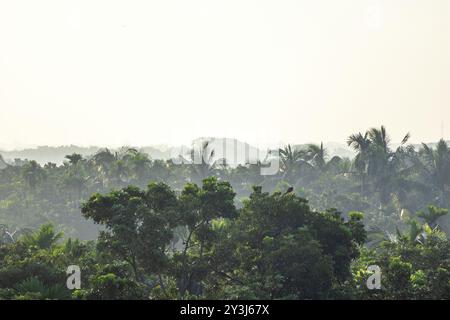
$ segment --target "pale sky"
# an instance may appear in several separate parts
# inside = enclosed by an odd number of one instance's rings
[[[195,0],[127,1],[101,0],[0,0],[0,148],[17,148],[40,145],[96,145],[107,146],[187,143],[198,136],[227,136],[250,142],[269,140],[296,143],[327,141],[345,142],[347,135],[373,126],[386,125],[394,141],[399,141],[406,132],[411,131],[413,142],[434,141],[442,136],[450,140],[450,0],[317,0],[301,1]]]

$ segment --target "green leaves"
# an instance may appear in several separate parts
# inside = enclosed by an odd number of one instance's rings
[[[63,232],[55,232],[53,224],[43,224],[37,232],[30,234],[25,235],[22,241],[26,244],[31,247],[35,247],[39,249],[49,249],[57,243],[63,236]]]
[[[219,268],[235,280],[224,287],[225,292],[233,292],[235,298],[295,299],[329,298],[333,287],[338,285],[337,279],[343,280],[349,277],[349,264],[355,256],[356,244],[352,229],[364,233],[359,215],[355,214],[352,220],[353,226],[349,228],[337,212],[318,213],[310,210],[305,200],[294,195],[284,196],[280,193],[269,194],[256,187],[249,200],[245,202],[236,220],[232,220],[229,226],[230,234],[225,238],[221,238],[222,243],[216,246],[216,252],[228,256],[227,260],[222,261]]]
[[[141,279],[141,268],[147,272],[159,272],[167,265],[167,258],[165,250],[173,237],[173,226],[175,228],[177,200],[173,191],[165,183],[151,183],[145,192],[135,187],[129,187],[103,195],[96,194],[87,202],[83,205],[82,210],[84,216],[104,225],[107,229],[102,234],[100,241],[101,247],[113,255],[129,262],[134,271],[136,279]]]
[[[428,213],[421,211],[417,213],[417,217],[421,218],[429,225],[436,225],[437,221],[439,218],[448,214],[448,209],[439,208],[433,205],[429,205],[428,208]]]

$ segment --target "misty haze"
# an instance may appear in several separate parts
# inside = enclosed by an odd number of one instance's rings
[[[207,300],[264,300],[450,300],[450,1],[438,0],[327,0],[305,1],[196,0],[188,1],[25,0],[0,2],[0,300]],[[169,311],[181,316],[218,316],[218,309],[203,309],[193,304]]]

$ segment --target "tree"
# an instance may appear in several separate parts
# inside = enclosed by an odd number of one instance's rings
[[[448,189],[450,185],[450,149],[445,141],[442,138],[438,143],[436,149],[433,149],[424,143],[422,145],[422,149],[420,152],[424,159],[423,169],[427,174],[427,179],[429,182],[440,194],[439,204],[448,208],[447,197],[448,199]]]
[[[390,138],[384,126],[380,128],[370,128],[364,135],[360,133],[351,135],[346,143],[358,152],[354,162],[354,166],[361,178],[361,193],[363,193],[366,186],[366,177],[370,179],[373,191],[379,192],[381,202],[385,203],[389,201],[393,190],[406,189],[411,189],[419,186],[410,182],[406,177],[410,172],[414,165],[405,166],[405,158],[414,153],[414,148],[406,145],[410,137],[409,133],[405,135],[399,147],[395,150],[391,150],[390,145]]]
[[[318,169],[320,171],[324,170],[324,169],[326,165],[326,160],[327,152],[325,148],[324,147],[323,143],[319,144],[321,145],[309,144],[307,148],[307,152],[308,156],[312,163],[314,167]]]
[[[439,208],[433,205],[429,205],[428,208],[428,212],[421,211],[417,213],[417,217],[418,217],[424,220],[426,224],[428,224],[431,228],[435,228],[437,226],[437,222],[439,218],[444,216],[448,214],[448,209]]]
[[[358,290],[353,290],[356,299],[450,299],[450,265],[449,261],[450,251],[450,246],[446,237],[441,231],[428,229],[426,241],[412,240],[409,234],[401,235],[394,240],[386,241],[376,249],[362,249],[360,258],[352,265],[354,280],[352,287]],[[371,265],[378,265],[382,271],[381,284],[381,290],[368,290],[365,284],[368,276],[367,269]]]
[[[214,266],[214,274],[221,275],[224,295],[236,299],[300,299],[331,298],[334,290],[344,281],[350,277],[349,268],[351,261],[358,256],[357,245],[364,242],[365,234],[361,222],[362,216],[354,214],[349,222],[344,222],[339,213],[333,210],[323,213],[311,211],[306,201],[292,193],[286,194],[277,193],[271,194],[262,192],[261,188],[255,187],[250,199],[245,201],[237,219],[223,226],[221,233],[225,236],[217,241],[210,264]],[[216,298],[212,288],[216,288],[218,280],[216,278],[210,285],[209,294]]]
[[[74,153],[70,155],[66,155],[65,158],[68,159],[70,164],[76,166],[79,162],[83,160],[83,156],[80,154]]]
[[[183,238],[183,249],[179,252],[175,252],[173,260],[174,264],[173,268],[173,272],[178,281],[178,297],[182,299],[188,294],[196,293],[201,294],[202,287],[200,283],[207,270],[209,270],[208,263],[211,252],[211,248],[215,239],[213,235],[213,221],[217,221],[217,219],[230,219],[235,217],[236,213],[236,209],[234,205],[234,198],[235,194],[229,183],[218,181],[215,177],[211,177],[204,180],[201,188],[194,184],[187,184],[181,194],[179,199],[180,203],[180,212],[182,212],[180,219],[180,224],[186,228],[185,234]]]
[[[136,281],[143,281],[143,272],[157,274],[163,271],[167,265],[168,258],[166,254],[166,248],[169,244],[173,236],[172,229],[175,225],[175,211],[177,200],[174,192],[165,183],[150,183],[146,191],[142,191],[136,187],[130,186],[118,191],[114,191],[106,195],[94,194],[87,202],[82,205],[82,213],[86,218],[91,219],[98,224],[104,225],[106,229],[100,233],[99,242],[100,250],[107,251],[115,257],[124,260],[132,267]]]
[[[208,140],[203,140],[200,145],[194,144],[190,152],[188,161],[191,169],[191,173],[194,181],[195,182],[199,183],[208,177],[212,176],[214,173],[216,168],[226,165],[224,159],[215,159],[215,150],[211,146],[212,141]]]
[[[285,176],[291,173],[298,161],[302,160],[306,154],[303,150],[300,150],[296,148],[292,148],[290,144],[287,144],[282,150],[280,147],[279,152],[281,164],[281,169],[285,172]]]
[[[25,244],[31,247],[35,247],[39,249],[50,249],[62,238],[63,234],[62,232],[55,232],[53,224],[43,224],[37,232],[30,234],[25,234],[23,240]]]
[[[65,286],[65,271],[68,262],[65,255],[62,250],[63,246],[57,243],[63,235],[55,230],[51,224],[45,224],[37,231],[33,233],[24,235],[14,242],[4,245],[0,245],[0,259],[2,266],[0,269],[0,299],[70,299],[70,292]]]
[[[35,189],[38,184],[42,182],[45,178],[46,176],[45,172],[41,167],[36,161],[33,160],[28,162],[22,167],[22,175],[24,179],[28,185],[31,189]]]
[[[354,160],[354,167],[356,171],[360,177],[361,181],[361,194],[363,194],[365,189],[365,178],[367,174],[367,165],[369,158],[369,150],[371,142],[368,136],[368,131],[364,135],[361,133],[354,134],[349,137],[347,141],[347,145],[353,148],[357,153],[357,154]]]

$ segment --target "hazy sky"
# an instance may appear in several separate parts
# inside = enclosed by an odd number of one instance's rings
[[[187,143],[197,136],[229,136],[252,142],[266,140],[298,143],[322,140],[344,142],[349,134],[385,123],[395,142],[409,130],[414,142],[438,140],[443,135],[450,139],[450,1],[446,0],[315,0],[303,1],[193,0],[129,1],[0,0],[0,148],[69,144],[92,145],[144,145],[166,143]]]

